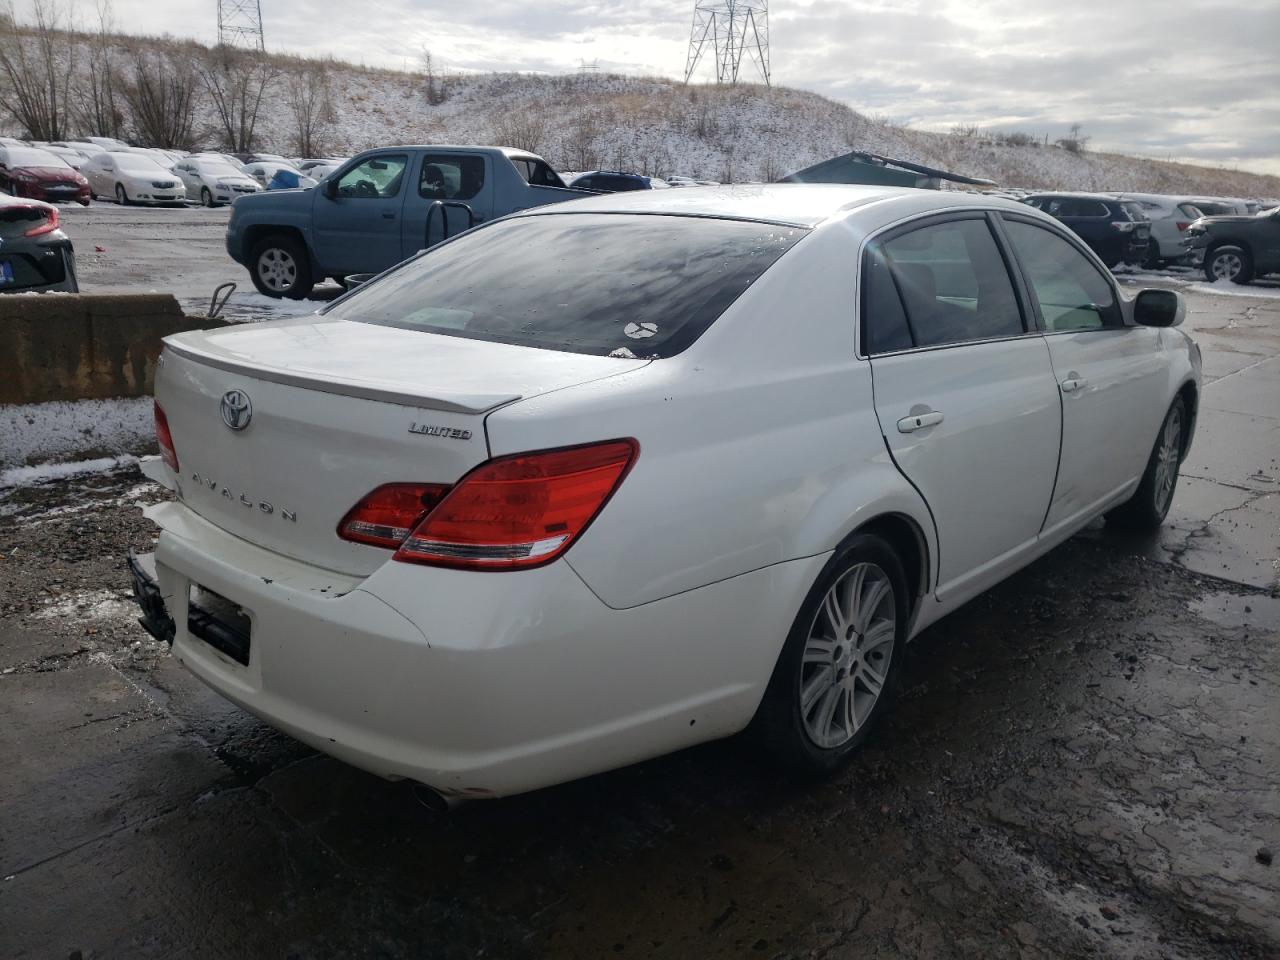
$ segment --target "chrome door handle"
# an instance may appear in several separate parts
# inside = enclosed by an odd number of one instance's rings
[[[900,433],[906,434],[941,423],[944,419],[944,415],[936,410],[921,414],[905,417],[897,421],[897,428]]]
[[[1070,393],[1075,392],[1087,386],[1088,380],[1084,378],[1076,377],[1070,377],[1060,382],[1061,389],[1063,393]]]

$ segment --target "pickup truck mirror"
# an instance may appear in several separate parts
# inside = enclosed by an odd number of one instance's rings
[[[331,200],[336,199],[338,186],[336,177],[331,177],[324,180],[322,186],[323,192],[326,197]]]
[[[1144,289],[1138,293],[1133,306],[1133,319],[1136,324],[1151,327],[1173,327],[1181,324],[1185,314],[1185,306],[1181,297],[1174,291],[1162,289]]]

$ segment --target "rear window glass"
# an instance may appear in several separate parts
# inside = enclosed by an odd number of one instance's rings
[[[671,356],[699,337],[748,286],[808,231],[802,228],[743,221],[673,216],[608,214],[547,214],[511,219],[483,227],[432,249],[324,312],[343,319],[468,338],[587,354],[632,357]]]
[[[1123,207],[1134,221],[1143,221],[1148,219],[1147,214],[1142,204],[1130,201],[1122,202]]]

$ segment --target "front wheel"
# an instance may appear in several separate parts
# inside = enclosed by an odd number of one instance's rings
[[[123,206],[129,204],[129,200],[126,191],[122,184],[117,184],[115,188],[115,194],[117,203]]]
[[[1162,424],[1139,485],[1130,500],[1106,514],[1108,524],[1132,530],[1154,530],[1162,524],[1168,512],[1175,491],[1182,454],[1187,413],[1183,399],[1179,397],[1172,404]]]
[[[315,287],[305,246],[296,239],[284,234],[269,235],[255,245],[250,255],[250,272],[256,288],[264,295],[275,298],[305,299]]]
[[[1242,247],[1231,245],[1216,247],[1205,259],[1204,268],[1206,279],[1210,282],[1225,279],[1238,284],[1248,283],[1253,278],[1253,266],[1249,252]]]
[[[808,775],[828,774],[839,768],[864,740],[891,697],[905,640],[909,609],[905,576],[899,559],[887,542],[874,535],[859,534],[850,538],[828,561],[806,598],[785,643],[753,725],[766,749],[787,767]]]
[[[201,204],[209,209],[215,206],[214,200],[210,190],[205,186],[201,191]]]

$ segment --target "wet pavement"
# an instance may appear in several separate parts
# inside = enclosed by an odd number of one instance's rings
[[[1206,354],[1199,432],[1167,526],[1156,538],[1121,537],[1098,524],[929,630],[909,649],[899,700],[856,760],[830,783],[781,780],[742,737],[531,795],[467,806],[444,818],[428,811],[407,785],[384,782],[317,754],[254,720],[203,687],[132,623],[121,553],[150,547],[152,530],[133,507],[160,495],[129,470],[15,491],[0,499],[0,958],[119,958],[960,957],[1274,958],[1280,950],[1280,601],[1280,299],[1192,295],[1190,325]]]

